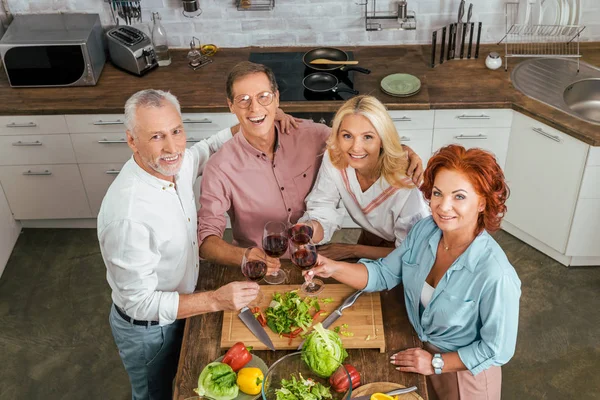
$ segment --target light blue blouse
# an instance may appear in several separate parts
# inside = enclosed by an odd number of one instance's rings
[[[371,292],[391,289],[403,282],[405,302],[409,319],[421,340],[433,344],[445,352],[457,351],[463,363],[475,375],[492,366],[500,366],[509,361],[514,354],[518,327],[519,300],[521,283],[515,271],[498,243],[485,231],[478,235],[468,248],[451,266],[436,287],[430,303],[420,316],[419,310],[421,290],[436,258],[436,252],[441,236],[441,231],[430,216],[418,222],[401,245],[386,257],[375,261],[363,259],[358,261],[368,268],[368,281],[365,291]]]

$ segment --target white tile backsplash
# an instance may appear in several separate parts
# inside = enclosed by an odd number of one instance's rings
[[[274,11],[237,11],[234,0],[199,0],[203,13],[199,17],[191,19],[183,17],[181,0],[141,0],[145,25],[149,23],[152,10],[160,12],[172,47],[188,47],[189,39],[192,35],[201,38],[202,43],[213,43],[221,47],[274,46],[349,45],[385,45],[430,43],[431,31],[455,21],[459,0],[408,0],[408,9],[416,12],[418,25],[416,31],[400,32],[396,31],[366,32],[364,21],[365,6],[356,5],[366,0],[277,0]],[[106,25],[111,23],[110,9],[104,0],[4,0],[11,13],[93,12],[100,14],[102,23]],[[482,43],[497,43],[504,35],[504,0],[469,0],[474,3],[472,21],[483,21]],[[582,0],[582,23],[588,26],[582,34],[582,41],[600,41],[600,0]],[[396,0],[377,0],[377,10],[395,10]],[[0,8],[0,23],[6,18]]]

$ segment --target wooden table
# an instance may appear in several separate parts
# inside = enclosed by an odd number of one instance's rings
[[[347,362],[355,366],[361,373],[361,382],[366,383],[384,381],[396,382],[406,386],[417,386],[419,394],[426,400],[428,399],[425,377],[418,374],[398,372],[389,362],[390,355],[400,350],[413,347],[420,347],[421,343],[408,320],[403,297],[402,287],[400,286],[389,292],[381,292],[381,298],[387,351],[383,354],[376,349],[349,349]],[[198,377],[204,366],[225,353],[225,349],[219,349],[223,312],[200,315],[190,318],[186,322],[181,352],[175,384],[174,399],[183,400],[196,394],[192,390],[197,387]],[[197,289],[202,291],[214,289],[230,281],[244,279],[238,268],[222,266],[204,262],[201,266]],[[291,351],[256,351],[257,355],[270,365]],[[282,260],[283,269],[288,272],[289,282],[300,284],[303,280],[298,270],[287,260]],[[335,281],[325,279],[326,283]]]

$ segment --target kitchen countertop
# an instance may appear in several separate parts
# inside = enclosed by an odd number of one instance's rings
[[[491,45],[482,45],[479,59],[446,62],[432,69],[428,64],[430,46],[415,45],[411,46],[380,46],[344,48],[354,52],[354,58],[360,61],[360,65],[372,70],[370,75],[358,74],[354,87],[363,94],[374,94],[388,106],[389,110],[495,108],[511,108],[558,129],[592,146],[600,146],[600,126],[591,124],[525,96],[512,87],[509,71],[518,63],[519,59],[510,59],[508,73],[501,69],[492,72],[485,67],[484,58],[491,51],[498,51],[503,55],[503,46]],[[225,95],[225,82],[228,71],[239,61],[247,60],[251,51],[303,51],[309,48],[242,48],[238,49],[223,49],[213,58],[214,62],[196,71],[191,70],[186,63],[187,51],[179,50],[172,53],[173,63],[168,67],[161,67],[143,77],[137,77],[121,71],[107,62],[97,86],[58,88],[10,88],[5,73],[0,74],[0,115],[65,114],[100,113],[122,113],[126,99],[136,91],[147,88],[169,90],[179,98],[183,112],[228,112]],[[406,98],[397,98],[386,95],[379,88],[379,81],[386,75],[398,72],[411,73],[421,79],[422,89],[417,95]],[[313,111],[334,112],[343,103],[334,101],[320,102],[282,102],[281,107],[288,113]],[[581,43],[582,60],[594,65],[600,65],[600,52],[597,43]]]
[[[385,335],[386,351],[381,354],[378,349],[347,349],[349,356],[345,362],[355,366],[360,373],[362,383],[381,382],[392,382],[399,383],[407,387],[417,386],[419,395],[426,400],[428,396],[425,376],[417,374],[398,372],[389,362],[389,356],[400,350],[415,347],[423,347],[409,321],[403,299],[403,288],[400,284],[393,290],[380,292]],[[184,334],[177,374],[175,380],[175,390],[173,399],[183,400],[196,394],[192,390],[197,387],[199,374],[205,366],[225,353],[227,349],[220,349],[221,328],[215,334],[215,327],[222,327],[223,312],[199,315],[187,319]],[[239,269],[203,262],[199,273],[197,291],[213,290],[229,281],[245,279]],[[269,366],[292,351],[252,351]],[[289,260],[282,260],[282,267],[287,271],[290,284],[301,284],[303,279],[299,269],[292,266]],[[325,283],[338,283],[330,279],[324,279]]]

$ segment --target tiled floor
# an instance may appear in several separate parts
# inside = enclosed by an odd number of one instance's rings
[[[124,400],[130,398],[128,381],[113,341],[108,323],[110,291],[105,279],[105,270],[99,250],[95,230],[85,229],[25,229],[19,239],[0,282],[0,400],[27,399],[53,400],[58,399],[109,399]],[[519,334],[516,355],[503,369],[503,399],[600,399],[600,268],[566,268],[504,232],[494,235],[516,268],[522,282],[522,291]],[[357,240],[357,231],[345,230],[337,233],[338,240]]]

